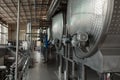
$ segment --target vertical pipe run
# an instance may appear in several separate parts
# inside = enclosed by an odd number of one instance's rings
[[[59,80],[62,80],[62,65],[63,67],[62,62],[62,57],[63,56],[59,55],[60,56],[60,60],[59,69]]]
[[[19,33],[20,21],[20,0],[18,0],[18,6],[17,19],[17,28],[16,41],[16,60],[15,64],[16,62],[15,71],[15,80],[18,80],[18,73],[17,75],[18,71],[18,57],[19,45]]]
[[[34,0],[34,7],[35,9],[34,10],[35,14],[34,12],[35,16],[34,14],[35,18],[35,22],[37,22],[36,17],[36,0]]]
[[[32,21],[30,21],[30,33],[32,33]],[[32,34],[30,34],[30,44],[32,44]]]
[[[32,33],[32,12],[31,3],[30,6],[30,32]],[[32,40],[32,35],[31,33],[30,36],[30,43]]]
[[[82,61],[82,63],[78,63],[78,72],[79,76],[78,74],[78,80],[85,80],[85,67],[83,63]]]
[[[65,59],[65,67],[64,76],[64,80],[68,80],[68,60]],[[68,58],[68,43],[65,47],[65,57]]]
[[[75,76],[75,62],[72,62],[72,77],[74,80]]]

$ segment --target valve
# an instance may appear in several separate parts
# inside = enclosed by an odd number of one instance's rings
[[[77,46],[81,47],[85,47],[87,43],[88,39],[88,34],[87,33],[83,33],[79,32],[80,33],[75,33],[77,34],[73,35],[71,43],[72,43],[73,47],[79,47]]]
[[[69,37],[65,37],[67,36],[63,35],[62,42],[65,46],[70,43],[71,43],[71,38]]]

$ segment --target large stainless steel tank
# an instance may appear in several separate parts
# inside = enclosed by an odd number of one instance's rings
[[[52,18],[52,36],[54,40],[56,39],[61,40],[62,39],[63,31],[63,15],[64,14],[60,13],[56,15]]]
[[[68,2],[67,21],[67,28],[69,32],[70,35],[76,35],[75,41],[76,41],[78,45],[75,46],[75,53],[78,59],[79,58],[87,58],[85,61],[86,64],[98,71],[103,72],[116,72],[116,71],[120,72],[120,63],[119,65],[120,57],[120,0],[69,0]],[[80,41],[80,40],[85,37],[86,37],[86,40]],[[82,43],[83,41],[86,45],[84,45]],[[80,37],[81,39],[78,38]]]

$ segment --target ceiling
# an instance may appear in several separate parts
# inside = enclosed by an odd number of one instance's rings
[[[20,2],[20,22],[27,22],[32,19],[32,21],[41,24],[38,22],[42,21],[46,21],[46,18],[47,12],[49,8],[50,4],[52,0],[20,0],[21,4]],[[0,21],[10,24],[11,23],[16,23],[17,19],[17,4],[18,0],[0,0]]]

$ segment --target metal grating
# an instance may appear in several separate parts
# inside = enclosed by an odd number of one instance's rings
[[[112,18],[110,26],[109,31],[108,33],[113,35],[117,35],[118,34],[119,36],[120,32],[120,0],[115,0],[114,3],[116,5],[114,5]]]

